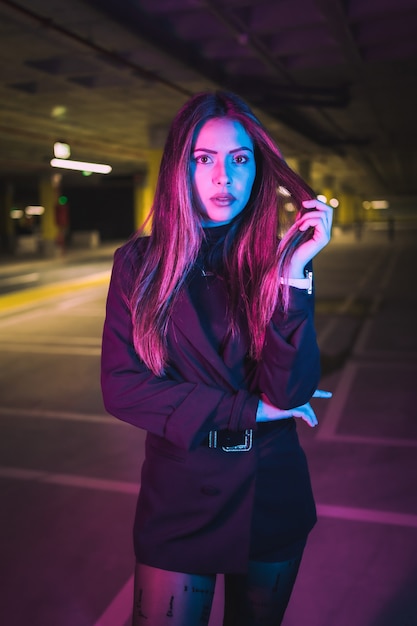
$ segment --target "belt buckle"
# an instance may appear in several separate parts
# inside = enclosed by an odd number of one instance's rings
[[[244,432],[244,443],[231,446],[218,446],[218,442],[217,431],[210,431],[208,439],[209,440],[208,447],[213,448],[221,447],[222,450],[226,452],[246,452],[251,450],[253,442],[253,429],[246,429]]]

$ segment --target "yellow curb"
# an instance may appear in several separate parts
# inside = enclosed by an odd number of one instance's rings
[[[110,270],[96,275],[69,281],[61,283],[57,283],[45,286],[35,287],[14,293],[0,296],[0,311],[3,312],[7,309],[20,308],[31,303],[37,302],[51,298],[55,298],[78,290],[108,284],[110,277]]]

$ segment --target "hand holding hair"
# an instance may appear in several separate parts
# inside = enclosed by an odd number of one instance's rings
[[[307,263],[313,259],[330,241],[333,212],[331,207],[316,199],[303,201],[304,212],[301,212],[296,221],[283,238],[284,243],[286,238],[292,236],[296,232],[305,232],[311,228],[311,237],[299,244],[295,250],[290,263],[289,274],[290,278],[304,278],[304,269]]]

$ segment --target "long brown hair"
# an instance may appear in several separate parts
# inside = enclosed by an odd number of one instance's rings
[[[191,153],[196,132],[208,119],[225,117],[241,123],[252,140],[255,148],[256,176],[248,204],[232,225],[225,261],[229,281],[230,311],[230,325],[232,332],[236,332],[236,313],[243,303],[251,339],[250,355],[257,361],[261,355],[266,327],[279,300],[285,311],[288,301],[288,287],[280,283],[280,276],[286,276],[294,249],[303,238],[311,234],[298,232],[281,244],[278,236],[283,200],[276,190],[283,186],[291,195],[291,200],[299,212],[303,211],[301,202],[316,195],[307,185],[285,162],[278,148],[264,127],[245,102],[234,94],[223,92],[197,94],[180,109],[173,121],[166,140],[152,210],[152,229],[141,259],[128,300],[132,315],[134,348],[139,356],[156,375],[163,375],[167,360],[166,335],[172,307],[189,271],[195,262],[204,235],[197,201],[194,196],[190,170]],[[143,233],[139,230],[130,245],[136,247]]]

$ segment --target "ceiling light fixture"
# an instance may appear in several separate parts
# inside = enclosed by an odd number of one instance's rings
[[[30,205],[25,208],[25,214],[29,216],[39,216],[44,214],[45,210],[46,209],[42,206],[38,205]]]
[[[59,158],[68,159],[71,153],[69,144],[60,141],[54,143],[54,157]]]
[[[110,165],[77,161],[66,159],[53,158],[50,162],[50,165],[53,167],[92,173],[108,174],[112,171],[112,167]]]

